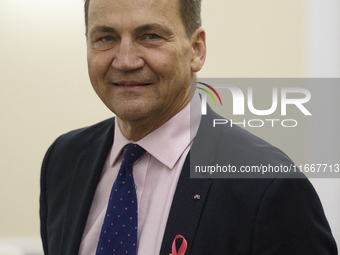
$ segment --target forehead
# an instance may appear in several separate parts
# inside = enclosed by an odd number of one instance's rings
[[[141,25],[141,23],[149,23],[150,21],[160,23],[166,23],[178,26],[180,22],[182,24],[179,8],[179,0],[90,0],[88,15],[88,20],[89,30],[93,24],[94,25],[99,23],[109,25],[108,23],[112,23],[112,25],[118,24],[122,25],[123,24],[127,26],[132,25],[132,26]]]

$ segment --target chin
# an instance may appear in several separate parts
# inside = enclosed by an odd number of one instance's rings
[[[151,113],[151,111],[147,108],[139,106],[133,106],[131,105],[127,107],[117,107],[114,109],[111,110],[116,114],[117,118],[118,116],[121,120],[126,121],[136,121],[147,118]]]

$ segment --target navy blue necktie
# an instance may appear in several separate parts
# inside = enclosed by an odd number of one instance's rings
[[[96,255],[102,255],[115,254],[119,255],[126,254],[131,254],[136,255],[137,241],[138,212],[136,191],[132,171],[133,164],[145,153],[144,149],[138,145],[134,144],[129,144],[125,146],[123,160],[117,177],[113,185],[110,196],[107,210],[101,232],[97,248]]]

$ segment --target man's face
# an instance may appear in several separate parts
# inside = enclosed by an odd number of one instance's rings
[[[190,39],[185,35],[185,30],[180,16],[178,0],[91,0],[89,8],[88,31],[87,39],[88,49],[88,64],[90,80],[96,92],[109,109],[117,115],[123,121],[147,123],[153,125],[161,120],[165,121],[169,119],[184,107],[190,101],[190,79],[193,74],[191,66],[193,51]]]

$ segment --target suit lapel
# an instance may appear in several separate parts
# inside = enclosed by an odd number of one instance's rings
[[[97,185],[100,179],[102,170],[111,147],[112,147],[114,132],[114,120],[112,119],[111,123],[104,128],[95,133],[89,141],[87,146],[79,156],[75,173],[73,177],[72,183],[69,194],[68,206],[65,215],[61,245],[61,255],[71,255],[78,254],[79,248],[86,223],[88,214],[90,209]]]
[[[208,195],[211,182],[211,180],[204,178],[200,178],[196,179],[190,178],[190,168],[196,165],[209,165],[214,159],[219,137],[219,129],[213,130],[212,129],[213,118],[220,118],[212,112],[212,111],[208,106],[208,115],[202,117],[200,126],[191,149],[185,161],[179,180],[174,197],[162,243],[160,255],[169,255],[173,241],[176,235],[182,235],[187,241],[188,245],[186,254],[190,254],[196,231],[205,202]],[[194,199],[195,194],[200,195],[200,199]]]
[[[176,235],[182,235],[188,242],[187,254],[189,254],[199,220],[210,185],[210,180],[204,179],[190,179],[190,155],[187,156],[177,187],[174,197],[166,227],[161,248],[160,255],[170,255],[172,243]],[[200,195],[200,199],[193,199],[196,194]]]

